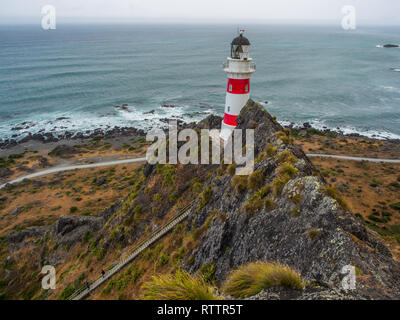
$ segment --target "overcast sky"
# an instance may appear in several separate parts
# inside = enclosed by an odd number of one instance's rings
[[[54,5],[57,11],[57,22],[161,22],[223,22],[232,23],[243,22],[272,23],[277,21],[292,22],[307,21],[311,22],[334,23],[341,20],[341,8],[345,5],[353,5],[356,9],[358,23],[381,24],[400,25],[400,0],[0,0],[0,23],[34,23],[41,19],[41,6],[48,4]]]

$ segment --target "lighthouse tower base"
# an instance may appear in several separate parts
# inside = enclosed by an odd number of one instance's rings
[[[235,126],[231,126],[224,123],[224,121],[222,121],[221,128],[220,138],[226,141],[230,138],[232,134],[234,129],[235,129]]]

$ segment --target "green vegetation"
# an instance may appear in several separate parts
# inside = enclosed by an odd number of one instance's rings
[[[126,272],[119,275],[118,276],[111,279],[106,287],[104,288],[103,292],[104,294],[108,294],[115,288],[121,293],[128,285],[133,283],[134,284],[142,277],[145,271],[145,270],[141,268],[136,264],[132,264],[127,270]]]
[[[350,209],[349,208],[349,207],[345,200],[340,196],[338,194],[336,190],[333,186],[329,186],[331,187],[324,188],[326,189],[324,190],[326,194],[334,199],[346,210]]]
[[[237,194],[240,194],[247,190],[247,180],[248,180],[247,176],[234,176],[234,177],[232,180],[232,187],[234,187],[236,191]]]
[[[312,229],[308,231],[308,235],[312,241],[315,241],[317,238],[320,232],[320,230],[318,229]]]
[[[233,176],[234,174],[235,176],[236,167],[236,163],[234,162],[228,166],[227,170],[229,175]]]
[[[280,163],[287,162],[291,163],[295,163],[297,162],[297,158],[293,156],[294,155],[290,152],[286,150],[281,152],[275,156],[278,160]]]
[[[201,276],[195,277],[184,271],[178,270],[175,275],[169,275],[153,276],[152,280],[145,283],[142,287],[143,292],[142,299],[149,300],[218,300],[214,293],[214,287],[210,286]]]
[[[262,208],[264,203],[263,202],[262,200],[256,197],[252,197],[248,202],[244,204],[243,208],[246,213],[250,215],[254,213]]]
[[[277,148],[272,145],[273,144],[267,143],[269,144],[266,144],[265,150],[267,154],[268,157],[272,157],[275,153],[277,149]]]
[[[273,194],[276,196],[280,196],[285,186],[290,179],[291,178],[287,175],[283,175],[285,176],[278,177],[274,179],[273,184]]]
[[[395,203],[391,204],[390,205],[390,206],[392,209],[400,211],[400,202]]]
[[[297,174],[298,170],[291,164],[287,162],[284,162],[279,168],[278,170],[278,174],[283,175],[287,175],[290,177],[292,177]]]
[[[264,206],[269,210],[271,210],[275,209],[276,205],[274,201],[272,199],[268,198],[266,198],[264,202]]]
[[[264,185],[265,177],[262,171],[260,170],[256,170],[258,171],[254,171],[248,178],[248,188],[254,191],[260,188]]]
[[[277,137],[281,140],[282,140],[283,143],[287,145],[293,144],[294,140],[292,137],[288,136],[285,132],[281,131],[277,133]]]
[[[78,210],[79,209],[75,206],[74,206],[70,208],[70,213],[76,213]]]
[[[75,287],[71,285],[72,286],[67,286],[61,293],[58,297],[58,300],[65,300],[74,293],[76,289],[75,288]]]
[[[203,264],[199,270],[199,272],[203,278],[206,282],[212,284],[214,281],[215,268],[214,264],[206,263],[204,264]]]
[[[210,201],[212,194],[212,188],[211,186],[207,186],[200,195],[199,198],[200,199],[199,204],[199,209],[201,209]]]
[[[158,164],[157,167],[157,174],[159,174],[164,178],[163,182],[163,186],[165,187],[171,185],[173,185],[175,180],[175,169],[173,165],[167,164],[166,165]]]
[[[255,295],[262,291],[270,288],[273,286],[279,286],[299,290],[303,289],[304,285],[302,280],[300,274],[293,270],[289,267],[278,263],[273,263],[255,262],[246,264],[233,271],[223,285],[223,292],[236,298],[243,298]]]

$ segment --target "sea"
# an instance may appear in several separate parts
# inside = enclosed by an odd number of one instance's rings
[[[38,25],[0,25],[0,139],[20,139],[28,134],[50,132],[57,135],[67,132],[90,132],[96,129],[129,126],[146,129],[165,126],[165,119],[178,119],[187,122],[198,121],[211,114],[223,115],[226,89],[226,75],[221,68],[230,52],[230,43],[237,34],[238,26],[225,24],[120,24],[96,25],[58,24],[56,30],[44,30]],[[250,53],[258,67],[251,79],[251,97],[260,103],[283,124],[301,125],[306,122],[319,129],[340,130],[345,133],[359,133],[368,137],[399,139],[400,135],[400,48],[382,48],[387,43],[400,44],[400,26],[360,26],[355,30],[344,30],[338,26],[298,25],[241,25],[251,43]]]

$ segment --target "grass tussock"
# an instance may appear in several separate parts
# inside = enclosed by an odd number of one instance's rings
[[[232,180],[232,187],[235,188],[237,194],[239,194],[247,190],[247,180],[248,180],[247,176],[234,176],[234,178]]]
[[[276,205],[274,201],[270,198],[266,198],[264,202],[264,205],[266,209],[271,210],[275,209]]]
[[[260,199],[256,197],[255,197],[250,200],[243,206],[243,210],[249,215],[252,215],[263,207],[263,201]]]
[[[265,177],[262,171],[260,170],[256,170],[258,171],[254,171],[248,178],[248,188],[254,191],[259,189],[260,188],[264,185]]]
[[[291,178],[287,175],[283,175],[285,176],[281,176],[274,179],[273,184],[273,192],[274,196],[280,196],[285,186],[290,179]]]
[[[278,174],[281,175],[287,175],[290,177],[292,177],[296,175],[298,171],[291,163],[285,162],[279,167],[278,172]]]
[[[277,148],[272,145],[271,143],[267,143],[265,147],[266,155],[267,153],[268,157],[272,157],[275,153],[277,149]]]
[[[346,210],[350,209],[346,201],[340,196],[338,194],[336,190],[333,186],[329,186],[331,187],[324,188],[326,189],[324,190],[326,194],[334,199]]]
[[[229,175],[234,176],[236,171],[236,163],[234,162],[228,166],[227,170]]]
[[[312,241],[315,241],[320,233],[320,229],[312,229],[308,231],[308,235]]]
[[[285,144],[288,145],[293,144],[294,140],[295,139],[291,137],[286,134],[285,132],[281,131],[277,133],[277,137]]]
[[[279,286],[299,290],[304,289],[304,284],[299,273],[287,266],[279,263],[266,263],[258,261],[260,262],[249,263],[244,265],[233,271],[223,285],[223,292],[236,298],[243,298],[255,295],[262,291],[270,288],[274,286]]]
[[[210,285],[200,276],[195,277],[184,271],[179,270],[173,275],[169,275],[153,276],[152,280],[143,284],[142,289],[143,292],[142,299],[147,300],[217,300],[218,298],[214,293],[214,287]]]
[[[298,159],[290,152],[286,150],[277,154],[276,157],[280,163],[289,162],[287,163],[292,163],[292,164],[296,163]]]

